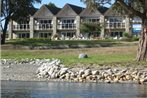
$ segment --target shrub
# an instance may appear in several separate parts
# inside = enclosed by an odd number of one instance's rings
[[[123,35],[125,38],[131,38],[132,37],[128,32],[124,32]]]
[[[132,41],[139,41],[139,37],[137,36],[133,36],[132,39]]]

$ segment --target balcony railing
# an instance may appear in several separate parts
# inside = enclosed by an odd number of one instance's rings
[[[106,23],[106,28],[109,29],[118,29],[116,28],[120,29],[124,29],[125,27],[125,23]]]
[[[29,30],[30,29],[30,25],[28,24],[20,24],[18,25],[13,25],[13,30]]]
[[[35,25],[35,30],[51,30],[52,28],[52,24],[39,24]]]
[[[67,30],[71,30],[76,29],[76,24],[70,23],[66,23],[62,24],[58,24],[58,29]]]

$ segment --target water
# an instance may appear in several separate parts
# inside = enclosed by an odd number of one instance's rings
[[[147,98],[147,85],[129,84],[112,84],[94,83],[76,83],[58,82],[31,82],[13,81],[2,81],[1,84],[1,97],[4,98]]]

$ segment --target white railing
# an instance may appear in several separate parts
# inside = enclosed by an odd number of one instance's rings
[[[30,25],[28,24],[20,24],[18,25],[13,25],[13,30],[29,30],[30,29]]]
[[[71,30],[76,29],[76,24],[70,23],[65,23],[61,24],[58,24],[58,29],[66,29]]]
[[[36,24],[35,26],[35,30],[51,30],[52,28],[52,24]]]
[[[116,28],[120,29],[124,29],[125,27],[125,23],[117,23],[113,22],[115,23],[112,22],[110,23],[106,23],[106,28],[112,29],[116,29]]]

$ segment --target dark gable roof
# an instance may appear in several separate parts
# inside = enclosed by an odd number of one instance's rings
[[[49,7],[48,5],[44,5],[55,15],[61,10],[61,8],[55,7]]]
[[[68,5],[78,14],[80,14],[83,9],[84,11],[84,8],[82,7],[70,4],[67,3],[66,5]]]
[[[37,8],[30,8],[30,15],[32,16],[40,9]]]
[[[97,9],[103,14],[109,9],[109,8],[102,6]]]

